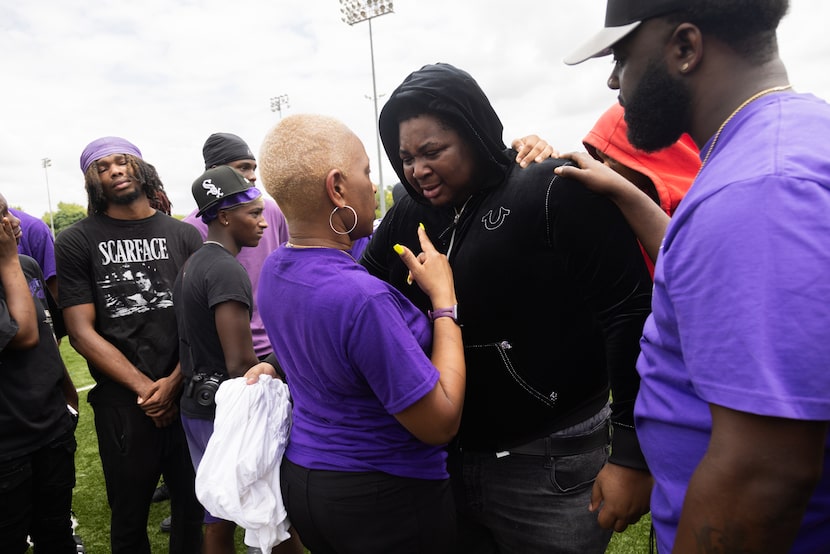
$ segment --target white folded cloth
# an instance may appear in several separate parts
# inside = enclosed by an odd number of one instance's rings
[[[245,544],[259,548],[264,552],[270,552],[272,547],[289,538],[290,523],[282,499],[280,488],[280,466],[291,428],[291,407],[287,384],[264,373],[255,384],[247,385],[244,377],[225,380],[215,394],[216,410],[214,429],[196,473],[196,494],[203,506],[214,516],[234,522],[245,529]]]

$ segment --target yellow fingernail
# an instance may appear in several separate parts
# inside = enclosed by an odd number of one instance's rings
[[[424,225],[422,224],[424,223],[419,223],[419,228],[421,229],[425,229]]]
[[[412,285],[413,283],[413,281],[411,273],[410,272],[407,276],[406,281],[408,285]]]
[[[399,255],[403,254],[404,252],[404,248],[400,244],[396,244],[393,246],[393,250]]]

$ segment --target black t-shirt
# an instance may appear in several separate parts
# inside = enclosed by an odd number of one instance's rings
[[[59,300],[62,309],[81,304],[94,304],[96,316],[95,329],[105,339],[111,343],[134,365],[153,380],[168,376],[178,363],[178,338],[172,298],[172,287],[179,270],[189,256],[201,246],[201,237],[194,227],[157,211],[153,216],[139,220],[120,220],[101,215],[89,216],[58,234],[55,247],[59,287]],[[135,404],[135,393],[116,383],[89,363],[90,370],[98,385],[88,395],[91,403]]]
[[[182,374],[188,379],[196,372],[207,374],[221,374],[223,379],[228,377],[224,354],[215,324],[215,307],[225,301],[237,301],[248,307],[249,317],[253,307],[252,286],[247,272],[237,259],[222,247],[214,244],[206,244],[192,255],[176,280],[174,290],[175,309],[178,323]],[[215,414],[215,405],[201,406],[190,393],[186,382],[181,401],[181,412],[190,417],[213,420]]]
[[[12,349],[7,344],[18,331],[18,325],[10,316],[2,283],[0,283],[0,377],[0,461],[16,458],[33,452],[70,430],[72,425],[62,387],[65,376],[65,368],[52,330],[46,297],[47,291],[41,271],[34,259],[21,255],[20,262],[34,300],[38,320],[39,340],[37,346],[27,349]]]

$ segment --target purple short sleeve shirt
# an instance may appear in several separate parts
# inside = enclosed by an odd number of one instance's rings
[[[431,479],[447,479],[445,448],[425,444],[412,435],[394,416],[422,398],[435,387],[439,375],[426,353],[431,351],[432,326],[426,316],[390,285],[372,276],[346,252],[330,249],[300,249],[282,247],[268,257],[262,271],[258,296],[262,318],[278,359],[286,373],[293,401],[293,423],[286,455],[293,462],[306,468],[339,471],[378,471],[404,477]]]
[[[651,507],[661,553],[671,551],[687,485],[708,444],[711,430],[709,403],[753,414],[808,420],[830,421],[830,215],[830,156],[815,144],[815,137],[830,136],[830,106],[812,96],[780,92],[760,99],[747,106],[724,129],[709,160],[671,220],[656,267],[652,314],[645,326],[638,368],[642,381],[635,411],[638,436],[656,482]],[[824,476],[809,506],[793,552],[830,551],[830,450],[826,451]]]

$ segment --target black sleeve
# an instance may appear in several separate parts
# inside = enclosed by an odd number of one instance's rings
[[[391,247],[390,241],[392,233],[390,229],[393,217],[389,211],[384,217],[375,230],[358,261],[362,265],[374,276],[388,282],[390,271],[388,264],[388,252]],[[383,245],[389,245],[387,248]]]
[[[53,330],[57,339],[61,339],[67,335],[67,332],[62,314],[62,311],[58,306],[56,301],[47,287],[44,287],[45,296],[46,296],[47,305],[52,321]]]
[[[612,397],[612,424],[613,430],[611,461],[616,464],[639,469],[647,469],[634,429],[633,407],[641,383],[636,367],[643,327],[651,308],[652,281],[636,238],[617,207],[610,200],[586,190],[581,184],[562,179],[558,186],[567,188],[562,198],[562,204],[551,210],[551,239],[565,254],[567,270],[598,318],[605,334],[607,367]]]
[[[93,288],[90,273],[90,248],[88,248],[84,233],[80,228],[79,222],[59,233],[56,239],[55,248],[56,267],[58,278],[58,303],[63,309],[77,305],[94,303]]]

